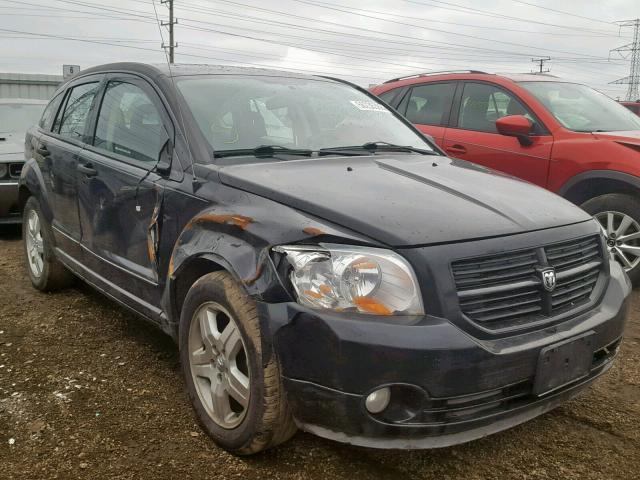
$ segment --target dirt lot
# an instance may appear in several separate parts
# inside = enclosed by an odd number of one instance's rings
[[[284,446],[252,458],[237,458],[217,449],[197,427],[183,391],[176,348],[169,338],[82,284],[62,293],[48,295],[32,290],[23,266],[18,231],[4,228],[0,232],[0,479],[96,478],[141,479],[183,478],[332,479],[336,478],[469,479],[499,478],[504,479],[640,479],[640,292],[635,292],[630,321],[622,351],[614,368],[583,396],[544,416],[512,430],[470,444],[440,450],[411,452],[366,450],[333,443],[300,433]]]

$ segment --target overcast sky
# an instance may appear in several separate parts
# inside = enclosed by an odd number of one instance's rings
[[[410,0],[176,0],[176,62],[242,64],[340,76],[365,86],[401,75],[432,70],[475,69],[491,72],[528,72],[538,67],[531,62],[532,57],[552,57],[545,65],[553,75],[589,84],[613,97],[624,96],[627,86],[608,83],[629,74],[629,62],[612,53],[609,61],[609,50],[631,42],[632,28],[619,28],[614,21],[640,18],[640,1],[633,0]],[[115,61],[161,62],[165,60],[153,2],[148,0],[0,0],[0,35],[3,47],[0,56],[0,72],[16,72],[61,74],[62,64],[78,64],[83,68]],[[167,21],[167,7],[154,0],[160,20]],[[163,27],[164,42],[168,44],[168,34]]]

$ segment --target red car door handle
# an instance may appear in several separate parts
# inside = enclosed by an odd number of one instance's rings
[[[451,153],[458,154],[463,154],[467,152],[467,150],[464,146],[457,144],[446,147],[446,150]]]

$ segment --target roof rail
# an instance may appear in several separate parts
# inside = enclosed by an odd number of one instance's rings
[[[460,73],[483,74],[487,74],[487,72],[476,70],[444,70],[440,71],[433,71],[409,75],[395,78],[384,82],[384,84],[394,82],[400,80],[412,78],[417,78],[425,76],[440,74],[453,73]]]

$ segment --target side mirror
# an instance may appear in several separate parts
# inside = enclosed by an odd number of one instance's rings
[[[168,138],[161,149],[158,155],[158,159],[155,168],[156,172],[162,175],[166,175],[170,174],[171,170],[171,166],[173,154],[173,142]]]
[[[512,136],[517,138],[522,146],[530,146],[533,142],[529,136],[533,129],[533,124],[529,119],[522,115],[512,115],[508,116],[505,116],[496,120],[496,127],[499,133],[506,136]]]

